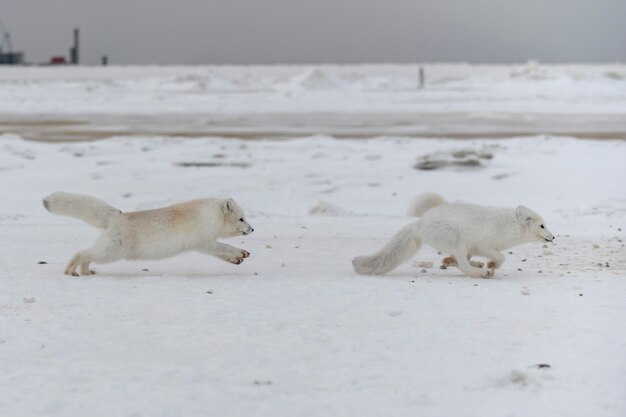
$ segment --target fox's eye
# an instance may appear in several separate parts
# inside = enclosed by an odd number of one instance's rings
[[[544,229],[545,228],[543,224],[539,226],[541,227],[540,228]]]
[[[239,219],[240,222],[244,222],[244,219],[242,218]],[[542,227],[543,227],[543,226],[542,225]]]

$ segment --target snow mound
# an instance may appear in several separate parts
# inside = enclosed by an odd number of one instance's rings
[[[206,72],[201,74],[195,73],[186,74],[175,77],[173,80],[163,82],[159,87],[159,91],[168,92],[185,92],[218,91],[229,91],[242,89],[241,83],[237,80],[232,80],[214,72]]]
[[[310,208],[309,213],[310,215],[333,216],[344,216],[350,214],[350,213],[341,207],[335,204],[325,201],[319,201],[316,205]]]
[[[322,70],[318,68],[311,68],[293,77],[286,83],[278,86],[283,89],[296,90],[331,90],[340,87],[340,83]]]
[[[464,168],[481,168],[485,162],[493,158],[493,153],[488,149],[484,147],[479,149],[467,148],[456,149],[445,151],[438,151],[420,156],[415,166],[417,170],[433,170],[451,167]]]
[[[524,67],[518,68],[513,68],[510,73],[510,77],[514,79],[518,79],[533,80],[537,81],[540,80],[549,80],[555,77],[551,76],[545,67],[541,67],[537,61],[528,61]]]

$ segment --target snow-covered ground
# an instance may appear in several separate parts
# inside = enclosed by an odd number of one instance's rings
[[[26,138],[82,140],[112,135],[150,135],[173,134],[181,136],[295,137],[313,134],[351,136],[406,135],[428,137],[499,137],[547,133],[572,136],[626,138],[626,65],[546,65],[531,62],[515,66],[423,64],[425,76],[424,88],[419,88],[419,65],[340,66],[158,67],[54,67],[0,68],[0,132],[18,132]]]
[[[520,138],[455,140],[382,136],[372,139],[337,139],[319,134],[288,140],[245,140],[221,137],[119,136],[96,142],[37,142],[22,140],[20,129],[6,123],[0,138],[0,388],[0,416],[46,416],[363,416],[530,417],[621,417],[626,415],[626,163],[625,140],[584,140],[546,135]],[[625,67],[549,67],[531,66],[490,68],[489,77],[476,66],[437,66],[440,76],[429,80],[446,91],[436,99],[411,102],[423,92],[414,91],[416,67],[383,67],[372,68],[351,87],[344,79],[362,69],[257,68],[253,78],[249,68],[54,68],[0,69],[0,119],[37,121],[95,113],[123,117],[148,113],[166,127],[171,114],[211,117],[213,112],[251,123],[250,111],[298,113],[302,120],[314,119],[322,107],[330,116],[369,108],[372,115],[418,111],[422,104],[445,118],[465,104],[467,113],[493,112],[498,118],[514,107],[516,117],[527,112],[568,115],[572,124],[581,115],[614,115],[617,127],[626,111]],[[76,251],[90,245],[99,232],[76,220],[52,215],[43,209],[40,199],[57,189],[94,195],[123,210],[146,209],[204,196],[232,196],[242,205],[256,232],[229,242],[251,251],[251,257],[238,267],[195,252],[160,261],[121,262],[97,266],[98,275],[76,278],[63,275],[65,264]],[[555,244],[532,243],[513,248],[493,279],[468,279],[455,268],[439,269],[442,255],[427,247],[390,274],[379,277],[358,276],[352,271],[350,258],[377,250],[398,228],[412,220],[403,214],[412,196],[434,190],[449,199],[512,207],[522,203],[541,213],[556,237]],[[468,148],[494,154],[477,168],[414,169],[420,155]],[[210,73],[225,79],[196,93],[198,80],[178,81],[180,74]],[[247,80],[258,92],[240,92],[234,80]],[[41,123],[41,133],[52,131],[56,125]]]
[[[458,65],[428,64],[423,66],[425,77],[424,89],[419,90],[419,65],[327,66],[165,67],[0,67],[0,84],[3,95],[0,110],[3,114],[46,113],[69,115],[82,114],[115,114],[210,113],[217,114],[318,112],[417,111],[479,111],[586,112],[626,112],[626,65],[548,65],[531,62],[521,65]]]
[[[152,415],[287,416],[351,415],[510,416],[623,416],[626,409],[626,262],[624,244],[626,226],[625,163],[626,142],[542,137],[496,141],[413,140],[405,139],[348,140],[314,137],[290,141],[244,141],[229,139],[118,138],[93,143],[42,144],[7,135],[0,137],[0,231],[2,236],[0,310],[0,395],[4,415],[115,416]],[[57,189],[93,194],[124,210],[143,209],[203,196],[234,196],[244,207],[256,231],[251,236],[232,240],[253,254],[239,267],[198,254],[187,254],[169,260],[101,265],[96,276],[75,278],[63,275],[64,264],[75,251],[90,245],[98,232],[79,222],[49,214],[39,203],[44,195]],[[447,197],[504,206],[523,203],[540,212],[557,237],[555,245],[530,244],[514,248],[494,280],[464,278],[457,269],[439,270],[441,255],[425,248],[414,261],[435,263],[432,268],[406,264],[384,277],[362,277],[352,273],[350,258],[376,250],[398,228],[410,220],[402,215],[411,196],[426,190],[437,190]],[[412,167],[417,156],[433,151],[467,147],[490,150],[495,157],[479,170],[418,171]],[[216,167],[182,167],[183,162],[217,163]]]

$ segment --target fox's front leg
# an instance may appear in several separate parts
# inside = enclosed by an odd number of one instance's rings
[[[242,263],[244,259],[250,256],[250,253],[242,249],[237,248],[233,246],[219,242],[214,241],[212,242],[207,242],[200,250],[201,252],[209,254],[234,264],[238,264]]]

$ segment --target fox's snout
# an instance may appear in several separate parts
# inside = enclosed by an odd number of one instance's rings
[[[545,229],[544,229],[545,230],[544,232],[539,234],[539,237],[544,240],[548,242],[553,242],[555,238],[555,236],[551,233]]]
[[[254,228],[248,223],[246,221],[245,225],[247,228],[241,232],[243,236],[244,235],[248,235],[254,232]]]

